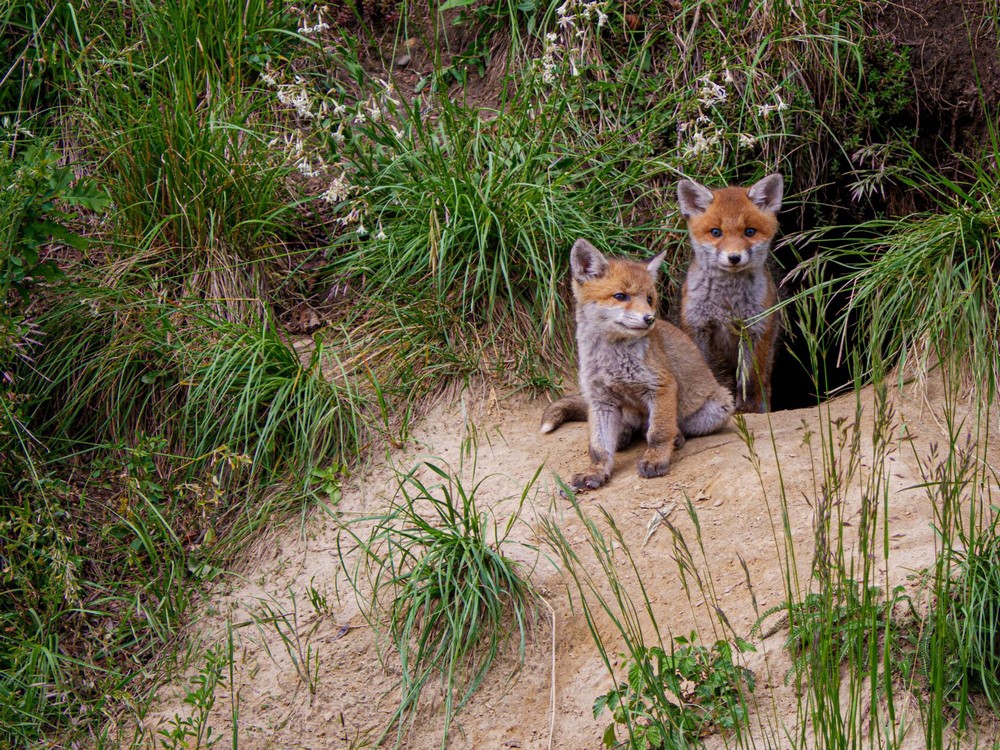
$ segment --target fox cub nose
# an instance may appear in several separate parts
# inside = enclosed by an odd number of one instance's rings
[[[728,259],[731,265],[738,265],[741,261],[742,258],[740,254],[733,253],[728,255]]]
[[[652,326],[655,321],[655,316],[651,314],[643,315],[643,320],[647,327]]]

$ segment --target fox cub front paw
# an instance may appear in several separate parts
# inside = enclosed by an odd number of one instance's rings
[[[668,473],[670,465],[670,457],[654,454],[648,451],[643,458],[638,461],[637,467],[638,473],[641,477],[648,478],[652,478],[662,476]]]
[[[767,410],[766,405],[763,399],[756,397],[744,398],[738,394],[735,404],[735,413],[748,413],[752,414],[759,413],[765,413]]]
[[[597,489],[607,482],[609,474],[591,469],[587,471],[577,473],[572,477],[571,484],[574,489],[579,490]]]

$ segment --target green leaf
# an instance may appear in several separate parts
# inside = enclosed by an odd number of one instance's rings
[[[36,277],[41,277],[47,282],[51,282],[64,276],[63,272],[53,262],[47,262],[36,265],[32,270],[32,275]]]
[[[616,744],[615,724],[611,723],[606,729],[603,736],[603,743],[608,748],[613,748]]]
[[[738,649],[741,653],[745,653],[750,652],[756,653],[756,649],[754,645],[742,638],[736,636],[735,642]]]
[[[67,204],[81,207],[93,211],[103,211],[110,205],[111,201],[109,196],[92,182],[86,181],[77,185],[74,190],[64,195],[63,198]]]
[[[593,714],[595,719],[601,715],[607,706],[608,700],[610,694],[605,694],[597,697],[593,705]]]
[[[661,728],[659,724],[653,724],[647,727],[644,733],[644,740],[648,743],[650,747],[662,747],[664,744],[664,739]]]
[[[445,11],[457,8],[467,7],[473,4],[477,0],[447,0],[439,6],[439,11]]]

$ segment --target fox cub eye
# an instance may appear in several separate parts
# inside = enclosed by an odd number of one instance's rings
[[[618,301],[624,302],[629,300],[629,295],[620,292],[613,295],[614,299]]]
[[[744,235],[747,237],[751,237],[755,235],[757,230],[751,227],[749,227],[744,230]]]
[[[719,228],[712,228],[710,231],[711,236],[717,238],[721,237],[723,234],[722,230]]]
[[[653,302],[653,298],[650,294],[648,297],[647,295],[647,304],[651,306],[652,306]]]

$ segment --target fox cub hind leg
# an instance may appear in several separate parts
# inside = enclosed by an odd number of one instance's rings
[[[706,435],[716,431],[726,423],[734,411],[734,402],[731,394],[720,386],[720,394],[707,400],[701,408],[679,421],[682,433],[689,436],[697,436]]]

